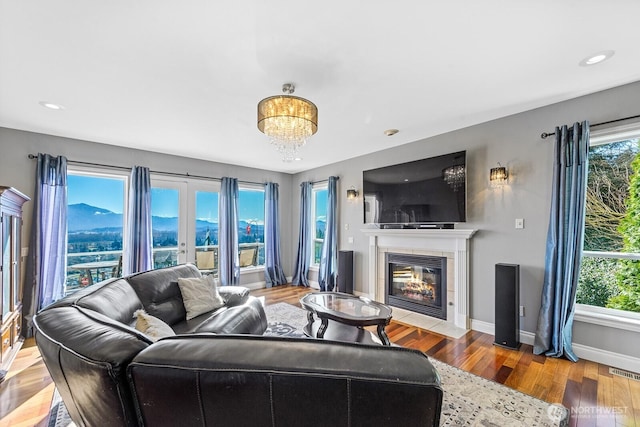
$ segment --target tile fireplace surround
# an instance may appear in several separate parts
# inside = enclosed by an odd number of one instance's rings
[[[464,335],[470,327],[469,310],[469,278],[468,274],[469,256],[469,241],[477,230],[467,229],[368,229],[361,229],[362,233],[369,236],[369,262],[368,266],[369,288],[362,290],[378,302],[385,303],[385,256],[387,252],[395,253],[447,257],[447,321],[399,308],[393,307],[393,318],[399,321],[456,338]]]

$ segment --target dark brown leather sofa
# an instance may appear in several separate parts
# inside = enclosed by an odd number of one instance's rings
[[[242,287],[219,287],[226,306],[186,322],[177,282],[178,277],[198,277],[201,273],[192,265],[183,265],[138,274],[97,284],[57,302],[40,312],[34,319],[36,341],[46,365],[74,422],[79,426],[313,426],[438,425],[442,402],[442,393],[437,372],[423,353],[398,347],[370,346],[310,339],[297,339],[262,336],[267,325],[262,304]],[[133,328],[133,313],[143,307],[151,314],[166,321],[179,335],[154,342]]]

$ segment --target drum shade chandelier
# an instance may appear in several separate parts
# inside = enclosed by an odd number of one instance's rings
[[[270,138],[270,141],[282,155],[285,162],[293,161],[297,150],[305,144],[307,139],[317,132],[318,114],[317,107],[311,102],[303,98],[291,96],[295,89],[294,84],[284,84],[282,88],[283,95],[269,97],[262,100],[258,103],[258,129]]]

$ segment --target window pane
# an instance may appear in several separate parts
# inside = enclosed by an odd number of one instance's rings
[[[151,194],[152,228],[153,259],[154,269],[177,265],[178,261],[178,234],[179,190],[175,189],[154,187],[153,186]]]
[[[623,247],[623,237],[619,229],[620,223],[626,212],[626,207],[629,194],[629,186],[630,178],[633,173],[631,163],[638,152],[638,139],[610,143],[591,147],[589,151],[589,162],[586,209],[584,250],[591,251],[621,251]]]
[[[123,220],[125,185],[125,178],[80,175],[69,174],[67,179],[68,207],[67,217],[68,232],[66,294],[108,278],[121,275],[121,264],[123,237]]]
[[[576,303],[602,307],[606,307],[607,303],[610,298],[619,294],[619,289],[617,285],[616,275],[620,268],[622,260],[598,257],[588,257],[584,256],[582,260],[579,281],[576,297]]]
[[[584,250],[576,298],[576,302],[581,304],[635,311],[640,311],[640,306],[633,295],[639,293],[638,286],[633,279],[640,271],[639,261],[632,259],[640,250],[637,241],[635,219],[638,215],[632,215],[632,209],[638,209],[630,198],[630,183],[637,171],[631,166],[639,152],[639,138],[592,146],[589,151],[589,164],[586,203]]]
[[[328,189],[319,189],[314,191],[314,220],[313,224],[314,226],[313,257],[312,264],[319,264],[320,262],[322,247],[324,239],[326,226],[327,201],[328,195]]]
[[[218,192],[196,191],[196,215],[195,234],[196,264],[199,269],[208,272],[216,272],[218,264]]]
[[[239,228],[238,233],[240,268],[253,266],[264,265],[264,212],[265,208],[264,203],[264,191],[256,189],[239,189],[238,208]]]

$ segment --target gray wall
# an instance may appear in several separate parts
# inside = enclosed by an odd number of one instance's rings
[[[108,165],[130,167],[134,165],[147,166],[153,171],[158,171],[216,177],[231,176],[245,181],[258,182],[277,182],[280,187],[281,224],[283,245],[281,249],[283,260],[289,260],[294,256],[288,243],[293,239],[290,225],[292,221],[290,208],[291,202],[291,175],[276,172],[205,161],[113,146],[4,128],[0,128],[0,185],[13,186],[32,198],[35,184],[35,170],[36,162],[27,158],[27,154],[47,153],[53,155],[64,155],[71,161],[93,162]],[[33,203],[27,203],[25,207],[23,239],[23,246],[27,246],[30,227]],[[260,272],[251,274],[243,274],[241,278],[242,283],[264,282],[264,274]],[[286,275],[291,276],[291,262],[284,265]]]
[[[640,82],[624,86],[496,120],[297,174],[292,181],[292,191],[299,196],[299,185],[302,181],[326,179],[330,174],[339,176],[340,209],[339,214],[339,249],[355,251],[355,289],[361,292],[368,292],[368,238],[359,231],[363,227],[362,194],[356,203],[346,200],[346,191],[351,185],[362,191],[362,171],[369,169],[463,150],[467,150],[468,188],[468,222],[457,227],[480,230],[471,241],[470,280],[470,313],[472,319],[490,323],[494,323],[494,264],[499,263],[512,263],[521,265],[520,299],[525,308],[525,315],[521,320],[521,330],[535,332],[544,272],[545,245],[549,213],[553,147],[552,138],[542,140],[539,135],[544,131],[553,131],[555,126],[585,120],[596,123],[639,114]],[[637,334],[575,322],[574,337],[576,343],[637,357]],[[490,169],[499,163],[507,167],[510,175],[509,185],[500,189],[490,188],[488,178]],[[525,229],[515,229],[515,218],[525,218]],[[299,207],[295,202],[292,207],[293,219],[298,216]],[[290,246],[295,247],[296,232]],[[353,245],[348,243],[349,236],[354,238]]]

